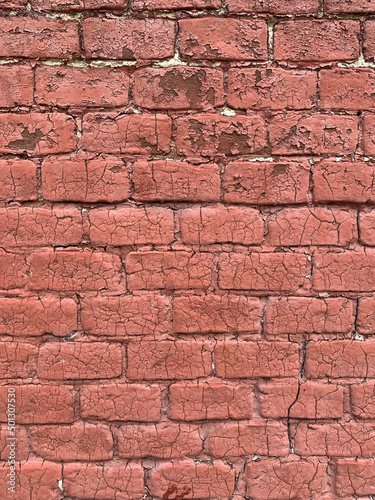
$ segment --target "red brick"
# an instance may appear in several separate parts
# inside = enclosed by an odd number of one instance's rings
[[[179,50],[183,59],[201,60],[199,59],[218,60],[246,60],[265,61],[267,58],[267,26],[265,21],[214,17],[202,17],[204,18],[181,19],[179,22]]]
[[[365,153],[373,156],[375,153],[375,115],[365,114],[363,118],[363,133],[362,142],[363,148]]]
[[[45,460],[64,461],[74,461],[78,460],[91,461],[107,460],[113,457],[113,440],[112,435],[108,427],[101,424],[96,425],[85,422],[59,426],[51,425],[35,427],[30,427],[30,439],[33,452]]]
[[[228,0],[229,12],[236,12],[263,13],[263,12],[275,14],[310,14],[317,13],[319,8],[319,0]]]
[[[189,9],[220,9],[221,5],[221,0],[133,0],[132,5],[133,9],[142,11],[145,10],[166,10]]]
[[[21,66],[17,65],[11,66],[5,65],[0,67],[0,107],[12,107],[18,105],[32,105],[33,101],[33,90],[34,82],[33,72],[30,66]]]
[[[170,118],[164,115],[138,114],[120,115],[108,114],[104,115],[100,114],[89,113],[84,116],[83,123],[83,133],[81,141],[81,147],[86,150],[101,153],[105,152],[112,153],[149,154],[156,154],[167,153],[170,147],[171,127],[171,122]]]
[[[357,234],[356,224],[357,222],[357,213],[353,211],[336,208],[327,208],[319,207],[309,208],[287,208],[276,212],[269,218],[268,225],[268,235],[269,243],[276,246],[281,245],[285,246],[300,245],[316,245],[325,246],[330,245],[345,246],[354,241]]]
[[[225,378],[245,378],[268,377],[282,377],[295,376],[298,374],[299,366],[298,345],[294,343],[284,342],[248,342],[229,340],[217,344],[214,357],[217,376]]]
[[[176,420],[195,421],[193,420],[228,419],[251,419],[253,411],[253,389],[252,385],[240,384],[235,385],[213,379],[205,382],[199,383],[194,382],[190,383],[182,382],[171,385],[169,389],[170,413],[170,418]]]
[[[339,340],[328,342],[311,342],[307,347],[305,370],[306,377],[311,378],[322,378],[327,377],[338,378],[375,377],[375,343],[368,343],[357,341],[350,341]]]
[[[26,460],[30,453],[27,431],[26,427],[17,425],[13,426],[11,425],[9,431],[7,423],[0,426],[0,459],[6,462],[9,458],[12,459],[11,454],[10,442],[9,438],[17,437],[18,443],[16,450],[17,456],[17,460],[20,461]],[[0,492],[3,493],[2,490],[0,485]],[[9,467],[7,462],[7,467]]]
[[[90,385],[82,387],[80,394],[80,404],[82,419],[87,420],[126,421],[158,421],[160,417],[161,406],[160,391],[159,387],[155,385],[144,386],[136,384],[112,384]]]
[[[74,412],[75,392],[73,386],[63,385],[25,385],[21,386],[15,386],[16,406],[16,421],[20,424],[44,424],[71,423],[74,419]],[[0,410],[1,420],[5,422],[7,421],[6,413],[8,396],[8,386],[4,386],[0,388]]]
[[[282,21],[276,24],[274,30],[274,58],[278,61],[288,61],[301,63],[329,61],[356,60],[359,56],[359,41],[360,25],[359,21],[353,20],[310,20],[304,20]]]
[[[15,154],[19,154],[26,151],[31,153],[42,154],[65,152],[73,151],[76,147],[75,124],[72,117],[61,113],[30,113],[26,114],[4,113],[2,116],[2,133],[0,137],[0,152]]]
[[[286,159],[276,163],[266,162],[246,162],[240,161],[229,163],[225,170],[223,177],[223,181],[224,201],[231,203],[243,203],[269,205],[277,204],[300,203],[307,202],[308,198],[310,167],[306,159],[298,161]]]
[[[365,245],[375,245],[375,238],[374,234],[375,222],[375,214],[374,210],[369,209],[359,212],[359,225],[360,241]]]
[[[126,464],[122,462],[107,462],[101,465],[86,463],[64,464],[64,475],[63,482],[64,494],[79,499],[94,498],[97,500],[106,500],[110,498],[120,500],[141,499],[144,495],[144,470],[140,464]]]
[[[372,460],[338,460],[335,479],[335,491],[342,498],[349,498],[353,495],[361,497],[367,495],[374,495],[375,491],[375,462]]]
[[[3,8],[22,8],[26,7],[27,3],[27,0],[1,0],[2,9]]]
[[[148,162],[143,160],[135,162],[134,169],[133,178],[135,189],[135,196],[137,200],[148,201],[219,201],[220,195],[220,174],[219,167],[215,164],[194,165],[185,162],[158,160]]]
[[[328,13],[344,13],[342,14],[351,13],[375,13],[375,7],[371,1],[367,0],[325,0],[324,10]]]
[[[230,207],[219,206],[215,207],[204,207],[194,208],[183,211],[180,217],[181,229],[181,235],[184,242],[190,244],[235,243],[245,245],[250,245],[261,244],[263,240],[264,228],[263,220],[260,215],[259,211],[250,208]]]
[[[118,159],[107,157],[89,160],[74,158],[49,157],[44,160],[42,164],[42,179],[43,199],[53,201],[102,202],[107,202],[111,203],[128,199],[130,195],[130,182],[128,169],[122,159]]]
[[[167,333],[170,329],[171,316],[171,306],[170,301],[167,297],[147,293],[137,296],[132,295],[126,296],[118,296],[112,297],[100,296],[92,298],[84,298],[82,302],[81,320],[84,331],[88,333],[100,336],[108,336],[123,337],[127,338],[131,335],[151,335]]]
[[[374,20],[367,20],[364,24],[364,35],[363,50],[364,58],[367,60],[375,60],[375,24]]]
[[[8,208],[0,208],[0,237],[3,247],[34,246],[47,245],[76,245],[81,242],[83,234],[82,215],[79,209],[72,207],[58,207],[54,208],[34,207],[10,207]]]
[[[375,297],[364,297],[359,299],[358,305],[357,320],[356,324],[358,333],[363,334],[371,334],[375,332]]]
[[[0,201],[32,201],[38,198],[36,190],[37,185],[36,172],[36,165],[32,162],[28,160],[12,159],[0,159]]]
[[[254,421],[233,422],[213,424],[208,430],[205,442],[205,450],[212,456],[216,458],[234,458],[252,455],[273,455],[284,456],[288,454],[289,447],[287,429],[285,425],[280,423],[267,423]]]
[[[216,154],[229,156],[234,155],[244,155],[262,151],[266,146],[266,126],[263,118],[257,115],[230,117],[206,114],[207,115],[193,115],[176,119],[177,135],[176,140],[177,152],[192,159],[200,159],[203,157],[212,156]]]
[[[260,300],[256,298],[234,295],[217,295],[211,294],[203,296],[192,295],[175,297],[173,303],[173,318],[174,330],[179,333],[208,333],[212,332],[229,333],[249,332],[256,333],[260,333],[262,311]]]
[[[343,388],[333,384],[321,384],[310,381],[305,382],[298,385],[298,380],[291,380],[293,381],[260,383],[259,388],[261,393],[260,398],[260,412],[263,417],[276,419],[286,417],[301,419],[327,419],[340,418],[343,414]]]
[[[365,419],[372,419],[374,415],[375,409],[375,382],[366,382],[360,384],[350,385],[350,393],[351,407],[352,411],[356,418]]]
[[[292,155],[299,154],[326,154],[341,155],[353,153],[357,147],[358,137],[358,118],[354,116],[314,114],[310,115],[293,112],[275,115],[271,120],[269,131],[272,150],[274,154]]]
[[[324,109],[347,110],[371,110],[375,109],[375,70],[364,68],[358,68],[356,69],[346,69],[324,70],[320,71],[320,107]]]
[[[9,289],[23,287],[26,282],[26,276],[27,266],[25,261],[25,257],[19,253],[11,253],[4,250],[0,248],[0,269],[2,270],[0,274],[0,289]]]
[[[264,291],[294,292],[308,283],[309,263],[305,254],[277,252],[271,253],[266,253],[252,252],[248,255],[240,253],[221,253],[219,263],[219,282],[220,288],[225,289],[251,290]]]
[[[57,336],[66,336],[77,330],[77,304],[72,298],[62,298],[47,295],[39,297],[34,296],[22,297],[0,297],[0,334],[19,336],[39,336],[47,333]]]
[[[212,283],[214,267],[213,262],[213,254],[209,253],[193,253],[182,251],[174,252],[176,251],[164,252],[151,251],[147,252],[129,253],[126,263],[127,282],[129,290],[184,289],[194,288],[207,289]]]
[[[176,22],[166,19],[131,19],[127,17],[115,19],[96,18],[88,18],[83,21],[83,34],[86,57],[104,59],[141,60],[160,59],[173,57],[176,32]]]
[[[318,202],[339,202],[362,203],[375,202],[375,188],[373,184],[373,178],[375,174],[375,164],[364,162],[336,162],[327,160],[315,166],[313,171],[314,189],[314,199]]]
[[[167,459],[178,458],[184,458],[190,456],[198,456],[202,449],[202,439],[199,434],[199,426],[190,424],[163,422],[156,424],[151,424],[147,425],[143,424],[124,425],[117,429],[116,435],[119,456],[123,458],[135,458],[150,457]]]
[[[46,289],[50,290],[65,291],[69,290],[81,292],[83,290],[100,290],[108,288],[113,289],[118,289],[123,280],[122,264],[119,256],[113,254],[96,251],[89,249],[62,249],[58,250],[48,249],[44,249],[36,251],[31,255],[28,279],[28,284],[31,289],[42,290]]]
[[[186,340],[166,341],[161,340],[157,341],[146,341],[130,342],[128,349],[128,366],[126,374],[129,379],[138,380],[169,379],[192,379],[200,377],[205,377],[211,374],[212,369],[211,362],[211,345],[197,340],[184,341]]]
[[[0,351],[0,379],[25,378],[29,377],[36,372],[35,371],[37,362],[38,350],[37,346],[23,342],[11,342],[2,342],[2,348]]]
[[[137,70],[134,74],[134,82],[133,89],[134,101],[136,105],[144,108],[151,109],[182,110],[185,109],[208,109],[224,105],[223,74],[221,70],[205,68],[195,68],[184,66],[165,69],[153,68],[144,68]]]
[[[168,497],[177,498],[193,499],[210,498],[222,499],[231,498],[235,487],[235,472],[232,467],[219,461],[204,463],[186,460],[160,464],[152,470],[148,486],[152,495],[161,498],[168,493]]]
[[[372,457],[375,451],[375,423],[365,423],[347,422],[343,425],[338,423],[325,424],[301,423],[297,426],[295,437],[295,450],[298,455],[310,455],[338,457],[349,457],[353,456]]]
[[[110,209],[105,207],[91,210],[89,214],[90,226],[90,236],[91,242],[95,245],[114,245],[118,246],[122,245],[149,244],[170,244],[174,239],[174,217],[172,211],[164,208],[148,207],[137,208],[135,207],[126,207]]]
[[[126,8],[127,4],[127,0],[41,0],[31,0],[31,4],[34,10],[68,11],[81,10],[94,10],[105,9],[112,10],[122,9]]]
[[[317,291],[359,291],[363,292],[370,291],[375,291],[375,275],[372,271],[375,265],[375,249],[371,248],[363,249],[359,248],[356,250],[352,250],[337,252],[325,252],[321,251],[314,254],[313,288]]]
[[[350,333],[354,327],[354,305],[352,301],[341,297],[333,298],[291,297],[270,297],[267,303],[264,322],[267,333],[276,335],[281,334],[322,333]]]
[[[261,458],[254,461],[249,461],[246,466],[245,473],[245,478],[247,485],[247,493],[253,500],[268,500],[272,498],[280,500],[288,500],[292,498],[306,498],[315,499],[322,498],[322,492],[328,491],[327,476],[326,471],[327,463],[314,458],[305,459],[302,461],[298,461],[292,458],[287,460]]]
[[[79,46],[78,23],[74,21],[64,21],[57,19],[48,19],[44,17],[11,17],[7,18],[3,17],[1,20],[0,35],[0,57],[17,57],[37,59],[55,58],[62,59],[70,59],[79,56],[80,52]]]
[[[41,346],[38,359],[38,374],[40,378],[52,380],[64,380],[110,378],[116,377],[120,375],[122,371],[122,353],[121,346],[116,344],[110,344],[103,342],[77,342],[75,343],[46,343]]]
[[[41,66],[36,68],[36,99],[38,103],[43,104],[62,107],[71,106],[113,106],[126,106],[128,102],[129,76],[123,69],[103,68],[95,68],[57,67]]]
[[[271,68],[234,68],[229,71],[228,88],[228,105],[233,108],[282,110],[286,109],[309,109],[314,106],[316,98],[316,86],[317,78],[315,73],[310,71],[290,70],[269,67]]]

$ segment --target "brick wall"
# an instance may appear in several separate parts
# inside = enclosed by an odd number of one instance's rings
[[[188,0],[108,0],[0,0],[0,24],[0,445],[1,497],[14,500],[230,500],[307,500],[370,499],[375,493],[375,67],[375,4],[374,0]],[[16,388],[16,492],[9,492],[8,389]]]

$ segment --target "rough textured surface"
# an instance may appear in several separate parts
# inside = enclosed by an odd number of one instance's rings
[[[0,0],[0,499],[11,500],[373,500],[375,490],[375,0]]]

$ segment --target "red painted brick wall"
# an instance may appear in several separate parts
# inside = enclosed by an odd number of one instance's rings
[[[46,0],[0,0],[0,446],[0,498],[16,500],[309,500],[370,499],[375,493],[375,6],[374,0],[128,0]],[[14,392],[17,445],[13,464],[11,452]],[[15,465],[15,493],[9,490]]]

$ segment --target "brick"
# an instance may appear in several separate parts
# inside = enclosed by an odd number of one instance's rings
[[[154,335],[167,333],[170,329],[171,317],[171,306],[169,297],[147,293],[137,296],[132,295],[111,297],[101,296],[90,298],[84,298],[82,302],[81,320],[83,328],[87,333],[99,336],[112,336],[122,338],[127,338],[131,335]]]
[[[155,68],[143,68],[135,71],[133,89],[134,101],[136,105],[148,109],[161,109],[172,110],[195,109],[208,109],[224,105],[223,74],[221,70],[205,68],[195,68],[184,66],[165,69]]]
[[[270,109],[274,110],[295,109],[309,109],[314,106],[316,99],[316,92],[317,78],[315,73],[310,71],[294,70],[287,70],[280,68],[234,68],[229,71],[228,84],[228,105],[233,108],[252,109]]]
[[[323,109],[346,110],[375,110],[375,72],[371,69],[357,68],[355,69],[346,69],[324,70],[320,71],[320,81],[319,85],[320,91],[320,105]]]
[[[216,154],[229,156],[236,155],[246,155],[261,151],[266,148],[266,126],[263,118],[258,115],[241,116],[231,117],[207,114],[205,115],[200,114],[177,118],[176,121],[177,132],[176,141],[177,153],[193,159],[200,159],[203,157],[212,156]]]
[[[188,341],[181,340],[179,341],[160,340],[158,341],[146,341],[130,342],[128,348],[128,367],[126,371],[126,375],[129,379],[134,380],[172,379],[192,379],[200,377],[206,377],[211,374],[212,369],[211,364],[211,348],[210,344],[198,340]]]
[[[142,498],[145,492],[144,487],[144,470],[140,464],[125,464],[121,462],[107,462],[102,465],[87,463],[64,464],[64,473],[63,484],[64,492],[71,497],[79,499],[94,498],[97,500],[107,500],[109,497],[117,500],[128,500]]]
[[[102,9],[115,10],[122,9],[126,8],[127,0],[41,0],[31,0],[31,4],[34,10],[68,11],[81,10],[97,10]]]
[[[193,382],[189,383],[185,382],[176,383],[170,386],[169,390],[170,412],[170,418],[176,420],[192,421],[196,420],[227,419],[251,419],[253,411],[253,386],[244,384],[231,384],[217,380],[210,380],[200,383]]]
[[[325,424],[301,423],[297,426],[295,436],[295,450],[298,455],[309,455],[337,457],[349,457],[353,456],[372,457],[375,449],[375,424],[371,423],[365,423],[348,422],[344,425],[337,423]]]
[[[21,66],[17,65],[11,66],[5,65],[0,67],[0,107],[8,108],[18,105],[24,105],[28,106],[33,104],[33,81],[34,79],[32,70],[30,66]]]
[[[176,32],[176,22],[166,19],[131,19],[127,17],[115,19],[96,18],[88,18],[83,21],[83,34],[86,57],[88,58],[134,60],[147,60],[169,58],[173,57]]]
[[[330,342],[313,342],[308,345],[306,357],[305,372],[307,378],[322,378],[327,377],[338,378],[375,377],[375,370],[374,366],[375,354],[375,344],[356,341],[335,340]]]
[[[371,334],[375,332],[375,297],[361,297],[358,303],[357,322],[356,324],[358,333],[363,334]]]
[[[359,291],[363,292],[370,291],[375,291],[375,275],[371,272],[375,263],[375,249],[371,248],[354,250],[342,251],[338,253],[334,252],[325,252],[321,251],[314,254],[313,260],[314,268],[312,281],[314,290],[319,291]]]
[[[38,359],[38,375],[41,379],[56,380],[102,379],[118,377],[122,371],[122,351],[120,345],[101,342],[79,343],[46,343],[41,346]]]
[[[75,392],[73,386],[65,385],[25,385],[21,386],[15,386],[16,406],[16,419],[18,424],[44,424],[71,423],[74,419],[74,412]],[[0,389],[0,409],[1,421],[7,422],[6,414],[8,393],[8,386],[2,386]]]
[[[73,151],[76,147],[75,124],[72,117],[61,113],[30,113],[26,114],[4,113],[2,116],[2,133],[0,137],[0,152],[6,153],[17,154],[25,152],[40,154],[59,153]]]
[[[302,160],[298,161],[286,159],[275,163],[267,162],[250,162],[238,161],[229,163],[224,172],[223,177],[223,181],[224,201],[231,203],[242,203],[268,205],[278,204],[299,203],[307,202],[308,198],[310,167],[306,160]]]
[[[319,0],[244,0],[228,0],[229,11],[238,13],[242,12],[257,13],[286,14],[310,14],[317,13],[319,8]]]
[[[263,240],[264,224],[259,212],[250,208],[228,207],[218,206],[216,207],[203,207],[184,210],[181,214],[180,219],[182,240],[186,243],[193,244],[235,243],[245,245],[261,244]]]
[[[230,498],[234,492],[235,482],[235,473],[232,467],[222,462],[217,461],[206,463],[197,463],[193,461],[186,460],[160,464],[152,470],[148,486],[152,495],[161,498],[167,492],[168,496],[173,495],[178,498],[182,496],[187,499],[215,498],[220,499]]]
[[[159,387],[155,385],[144,386],[137,384],[113,384],[93,385],[83,386],[80,392],[80,404],[82,419],[87,420],[126,421],[140,421],[147,422],[158,421],[160,417],[161,405],[161,395]]]
[[[228,340],[217,344],[214,356],[216,372],[219,377],[228,378],[286,377],[295,376],[298,374],[299,366],[298,345],[294,343],[282,342],[246,342],[242,341]]]
[[[28,160],[12,159],[0,159],[0,201],[33,201],[37,199],[37,192],[36,165],[32,162]]]
[[[350,386],[350,395],[351,409],[355,417],[361,419],[372,419],[374,414],[375,408],[375,382],[366,382],[361,384],[354,384]]]
[[[164,115],[138,114],[121,115],[88,113],[84,116],[81,146],[84,150],[103,153],[156,154],[167,153],[170,147],[171,129],[171,122],[170,118]]]
[[[26,276],[27,266],[25,261],[25,257],[19,253],[13,253],[0,249],[0,268],[2,271],[0,274],[0,289],[10,289],[22,287],[26,284]]]
[[[74,461],[78,460],[89,461],[109,460],[113,455],[113,440],[111,432],[107,426],[100,424],[96,425],[85,422],[59,426],[49,425],[30,428],[30,434],[31,446],[34,453],[45,460],[62,461]]]
[[[173,212],[167,209],[151,207],[133,208],[124,207],[115,209],[101,208],[91,210],[89,214],[90,226],[90,238],[92,243],[98,245],[114,245],[157,244],[170,244],[174,239],[174,219]]]
[[[328,490],[326,469],[327,463],[315,458],[310,458],[299,461],[291,459],[273,459],[261,458],[247,463],[245,471],[245,479],[247,486],[247,493],[253,500],[266,500],[273,498],[280,500],[288,500],[291,498],[308,498],[315,499],[322,498],[321,493]]]
[[[375,238],[373,232],[375,224],[375,215],[374,210],[364,210],[359,213],[359,219],[358,224],[359,222],[360,241],[365,245],[375,245]]]
[[[16,336],[40,336],[48,333],[57,336],[67,336],[78,329],[77,320],[77,303],[71,298],[64,297],[62,298],[47,295],[39,297],[34,296],[20,297],[0,297],[0,334]]]
[[[190,9],[220,9],[221,4],[220,0],[134,0],[132,4],[133,9],[141,11],[148,10],[167,10]]]
[[[148,162],[140,160],[134,164],[133,178],[135,189],[135,196],[137,200],[148,201],[219,201],[220,195],[220,172],[219,167],[215,164],[194,165],[185,162],[158,160]]]
[[[336,208],[325,208],[321,207],[309,208],[287,208],[276,212],[268,219],[268,239],[270,244],[275,246],[309,245],[330,246],[328,245],[346,246],[355,240],[356,234],[357,213],[353,211]]]
[[[183,458],[191,456],[196,456],[202,451],[202,440],[199,434],[199,426],[191,424],[163,422],[156,424],[143,424],[123,425],[117,430],[116,435],[119,456],[123,458],[133,458],[152,457],[166,459],[179,458]]]
[[[292,297],[270,297],[267,303],[264,322],[266,333],[275,335],[284,334],[318,333],[318,334],[331,333],[349,333],[353,331],[354,325],[354,303],[348,299],[340,297],[334,298]]]
[[[0,237],[3,247],[7,247],[51,245],[55,246],[62,245],[75,245],[80,244],[83,236],[83,232],[82,215],[79,209],[71,207],[43,208],[45,207],[10,207],[8,208],[0,208]]]
[[[287,61],[301,63],[328,61],[350,61],[359,58],[359,43],[360,23],[355,20],[309,20],[304,20],[282,21],[276,24],[274,30],[274,58],[278,61]]]
[[[358,137],[358,117],[339,115],[326,115],[317,113],[310,115],[292,112],[275,115],[272,119],[269,127],[270,141],[273,153],[285,155],[298,154],[306,155],[307,154],[324,154],[341,155],[353,153],[357,147]]]
[[[219,263],[219,286],[223,289],[251,290],[264,291],[294,292],[306,285],[308,279],[309,269],[309,263],[305,254],[277,252],[262,253],[258,252],[252,252],[248,255],[240,253],[221,253]]]
[[[2,348],[0,351],[0,377],[7,380],[15,378],[27,378],[35,373],[38,353],[38,349],[35,345],[24,342],[16,342],[2,342]]]
[[[16,436],[18,440],[18,444],[16,448],[17,456],[17,460],[20,461],[26,460],[30,453],[29,444],[26,427],[17,425],[14,426],[10,425],[10,430],[8,430],[8,425],[7,424],[0,426],[0,459],[4,461],[8,461],[9,457],[12,461],[12,451],[9,445],[11,444],[9,438]],[[0,491],[2,494],[1,485],[0,487]],[[9,467],[8,462],[6,467]],[[5,478],[9,480],[9,477]]]
[[[289,446],[286,425],[279,423],[267,423],[252,421],[249,422],[244,421],[240,422],[228,422],[214,424],[208,428],[205,444],[205,449],[212,457],[225,459],[253,455],[273,455],[284,456],[288,454]]]
[[[351,459],[347,460],[338,460],[337,464],[335,480],[335,492],[342,497],[357,496],[361,496],[369,495],[371,497],[375,491],[375,464],[373,460],[364,460]]]
[[[44,249],[36,251],[31,255],[28,279],[29,288],[37,290],[78,291],[87,290],[118,289],[123,280],[122,271],[122,265],[119,256],[113,254],[96,251],[89,249],[64,249],[58,250],[48,249]]]
[[[42,181],[43,199],[51,201],[102,202],[112,203],[128,199],[130,195],[130,182],[128,169],[122,159],[110,158],[111,157],[88,160],[73,158],[47,157],[42,164]]]
[[[318,202],[339,202],[362,203],[369,203],[375,202],[375,188],[373,185],[373,178],[375,174],[375,165],[367,162],[336,162],[327,160],[315,166],[313,171],[314,193],[314,200]]]
[[[260,412],[263,417],[276,419],[286,417],[298,419],[330,419],[343,417],[343,388],[334,384],[322,384],[309,381],[300,384],[295,380],[282,382],[268,382],[259,384],[260,396]]]
[[[374,20],[365,20],[364,27],[364,35],[363,50],[364,58],[367,60],[374,60],[375,56],[375,24]]]
[[[61,59],[71,59],[80,55],[78,28],[78,23],[74,21],[64,21],[57,19],[49,19],[42,17],[26,17],[18,16],[16,17],[2,18],[0,30],[0,57],[18,57],[36,59],[56,58]]]
[[[326,0],[325,4],[324,9],[327,13],[344,13],[342,14],[351,13],[375,13],[375,7],[372,2],[370,2],[367,0]]]
[[[234,295],[216,295],[211,293],[208,295],[202,296],[192,295],[175,297],[173,301],[173,320],[174,330],[179,333],[209,333],[213,332],[222,333],[238,333],[243,332],[260,333],[262,309],[260,300],[256,298]]]
[[[362,142],[363,148],[365,153],[371,155],[371,156],[375,154],[375,115],[365,114],[363,118],[363,131]]]
[[[26,7],[27,3],[27,0],[1,0],[2,9],[3,8],[22,8]]]
[[[236,60],[265,61],[267,58],[267,27],[265,22],[260,20],[247,20],[230,18],[210,17],[199,18],[181,19],[179,22],[179,50],[183,59],[195,60],[199,59],[218,60]]]
[[[184,289],[195,288],[206,289],[211,285],[213,277],[213,254],[209,253],[193,253],[182,251],[177,251],[164,252],[150,251],[148,252],[133,252],[129,254],[126,263],[127,282],[129,290]]]
[[[60,107],[73,106],[110,106],[114,107],[119,106],[126,106],[128,102],[129,76],[122,68],[95,68],[89,67],[85,68],[67,67],[41,66],[36,68],[36,101],[41,104]]]

